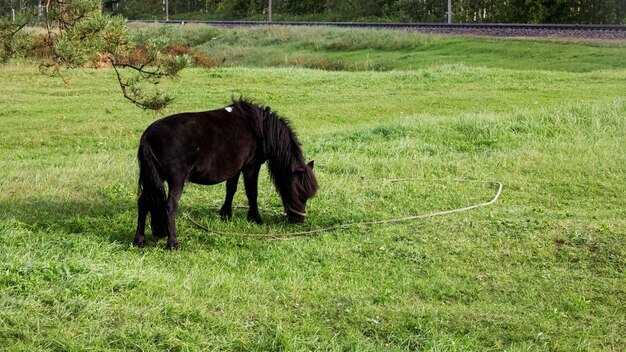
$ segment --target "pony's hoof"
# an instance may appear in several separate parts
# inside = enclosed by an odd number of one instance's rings
[[[230,210],[220,209],[219,213],[222,220],[230,220],[232,217],[232,210]]]
[[[180,248],[180,246],[178,242],[177,241],[173,242],[169,242],[168,240],[167,248],[170,250],[179,250]]]
[[[133,243],[133,245],[140,248],[144,248],[145,246],[145,241],[134,240]]]
[[[259,217],[258,216],[256,217],[248,217],[248,221],[252,223],[254,223],[258,225],[262,225],[263,224],[263,220]]]

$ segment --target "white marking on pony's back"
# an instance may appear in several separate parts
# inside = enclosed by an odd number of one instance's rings
[[[229,106],[230,107],[225,107],[225,110],[230,113],[232,112],[233,108]]]

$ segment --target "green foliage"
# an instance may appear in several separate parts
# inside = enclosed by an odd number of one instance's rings
[[[100,0],[73,0],[67,3],[53,3],[52,11],[48,13],[47,21],[58,27],[58,31],[48,29],[52,39],[53,54],[47,66],[53,68],[55,73],[61,68],[74,68],[101,61],[111,65],[115,68],[119,84],[125,97],[137,106],[145,109],[162,110],[173,100],[172,95],[163,93],[154,87],[151,93],[146,93],[146,85],[156,86],[162,77],[173,77],[192,61],[187,57],[182,57],[162,53],[169,41],[163,36],[152,38],[142,46],[145,50],[144,55],[130,57],[131,51],[136,48],[136,44],[132,43],[127,31],[125,20],[121,17],[115,17],[102,13]],[[135,72],[125,75],[119,71],[127,67]]]
[[[28,12],[28,9],[19,9],[22,10],[18,12],[15,20],[13,20],[12,15],[3,15],[3,12],[0,12],[0,64],[1,64],[7,61],[12,57],[20,54],[29,49],[28,44],[28,36],[24,34],[22,30],[29,22],[32,14]]]
[[[508,1],[488,0],[473,0],[461,1],[453,0],[452,4],[453,22],[519,23],[626,23],[626,2],[619,0],[588,1],[584,0],[512,0]],[[272,4],[273,18],[279,20],[365,21],[380,21],[446,22],[447,2],[440,0],[362,0],[358,1],[318,0],[274,0]],[[168,0],[170,17],[181,19],[268,19],[268,0]],[[117,10],[130,18],[165,18],[161,3],[143,0],[127,0],[121,2]]]
[[[44,71],[56,75],[60,75],[62,70],[90,66],[115,68],[116,76],[124,96],[137,106],[147,109],[163,109],[173,100],[172,96],[156,89],[156,85],[165,77],[175,77],[179,71],[195,62],[189,55],[165,52],[169,44],[168,37],[160,36],[140,42],[134,42],[128,34],[125,18],[118,16],[112,16],[102,11],[102,3],[98,0],[52,0],[46,3],[44,15],[47,33],[33,35],[22,30],[28,20],[16,24],[4,18],[0,19],[0,61],[6,61],[11,57],[22,57],[31,56],[38,60]],[[199,57],[205,64],[209,63],[205,57]],[[132,73],[123,73],[127,69]],[[29,43],[30,47],[22,43]]]
[[[125,97],[136,104],[136,105],[145,109],[159,111],[167,107],[174,99],[172,95],[159,90],[154,87],[158,82],[158,76],[146,76],[140,72],[130,71],[131,73],[120,79],[123,84],[123,92]],[[122,75],[117,70],[118,75]]]
[[[100,11],[95,11],[85,15],[79,20],[68,26],[66,30],[55,36],[53,43],[53,50],[56,55],[50,58],[58,64],[70,68],[82,67],[97,61],[100,55],[109,55],[116,56],[125,55],[129,49],[130,45],[126,31],[124,19],[119,17],[112,17],[100,14]]]
[[[133,41],[139,43],[145,43],[156,37],[162,37],[167,39],[169,43],[180,44],[190,46],[196,46],[210,41],[222,34],[224,30],[218,27],[192,24],[187,24],[183,26],[171,25],[173,26],[166,26],[152,23],[134,23],[129,25],[130,33]]]

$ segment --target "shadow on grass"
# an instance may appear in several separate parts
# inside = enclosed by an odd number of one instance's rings
[[[102,243],[113,243],[130,246],[133,240],[137,223],[137,207],[134,199],[127,199],[117,198],[112,200],[100,201],[74,201],[43,199],[25,199],[12,202],[6,201],[0,202],[0,222],[16,221],[35,233],[43,233],[47,235],[59,237],[72,236],[80,236]],[[221,221],[217,208],[202,206],[187,205],[182,205],[177,216],[177,227],[179,239],[183,242],[191,241],[208,247],[222,246],[236,240],[239,236],[221,236],[212,231],[208,232],[197,227],[188,220],[185,214],[189,213],[195,219],[217,224],[216,230],[231,232],[235,235],[247,224],[246,219],[247,209],[237,208],[233,210],[233,219],[228,221]],[[269,212],[264,214],[265,225],[253,225],[255,232],[268,231],[267,226],[276,225],[288,226],[283,216],[275,212]],[[147,247],[165,246],[166,240],[152,236],[148,217],[146,229]]]
[[[136,206],[134,200],[90,201],[71,201],[44,199],[27,199],[10,202],[0,202],[0,220],[13,220],[25,225],[34,232],[52,233],[56,235],[75,235],[88,236],[110,242],[131,243],[136,224]]]

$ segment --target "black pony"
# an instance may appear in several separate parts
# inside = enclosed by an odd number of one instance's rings
[[[233,99],[233,104],[221,109],[203,112],[178,114],[166,117],[151,124],[142,135],[138,151],[140,171],[139,177],[138,222],[134,244],[141,247],[145,245],[145,225],[147,213],[150,212],[153,236],[168,237],[167,247],[176,250],[179,246],[176,235],[175,220],[179,200],[186,181],[209,185],[226,181],[226,197],[219,214],[224,218],[231,218],[233,197],[236,191],[240,173],[243,173],[246,194],[249,202],[248,221],[262,223],[257,204],[257,186],[259,171],[262,164],[267,160],[269,172],[283,203],[289,222],[302,223],[306,214],[306,201],[316,194],[317,182],[313,172],[313,161],[306,165],[297,137],[291,129],[287,120],[278,116],[267,107],[260,106],[243,99]],[[166,199],[164,181],[168,186],[168,194]]]

